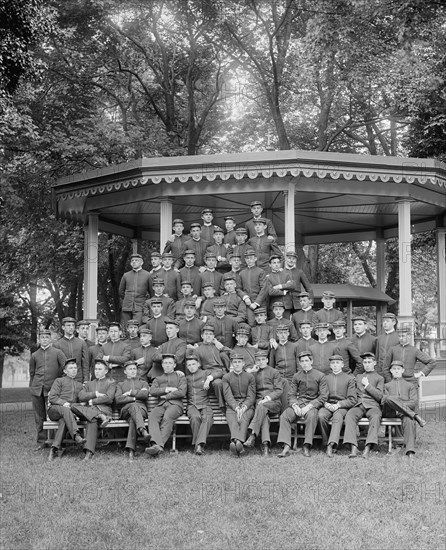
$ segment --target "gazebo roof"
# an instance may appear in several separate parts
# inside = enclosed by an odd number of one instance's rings
[[[231,213],[239,226],[251,217],[249,203],[255,199],[263,202],[266,216],[272,219],[280,237],[285,233],[285,192],[295,192],[295,228],[303,244],[374,239],[378,229],[384,237],[396,236],[398,224],[398,201],[411,200],[411,218],[413,231],[428,230],[446,224],[446,165],[435,160],[302,151],[293,150],[232,154],[149,158],[61,178],[53,188],[57,214],[62,218],[84,223],[89,213],[98,213],[100,230],[128,236],[149,239],[159,239],[160,200],[171,199],[173,218],[180,217],[185,221],[186,230],[193,221],[199,221],[203,207],[213,208],[216,223],[223,224],[223,217]]]
[[[352,301],[353,307],[368,306],[384,305],[388,306],[394,304],[395,300],[383,292],[375,288],[349,284],[313,284],[312,287],[315,301],[320,301],[323,291],[330,291],[335,294],[337,302]]]

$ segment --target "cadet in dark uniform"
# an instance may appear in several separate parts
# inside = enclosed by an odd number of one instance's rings
[[[326,381],[329,393],[327,401],[319,411],[318,416],[318,420],[321,431],[323,444],[327,446],[327,456],[332,458],[335,451],[338,445],[343,422],[348,410],[355,406],[357,399],[357,394],[355,381],[354,377],[348,374],[343,371],[343,361],[341,355],[334,355],[330,357],[330,367],[332,372],[326,375]],[[331,428],[329,423],[330,419],[332,421]]]
[[[345,425],[344,444],[351,444],[350,458],[356,458],[358,447],[357,436],[357,424],[365,415],[369,420],[369,425],[363,457],[368,458],[374,445],[378,445],[378,434],[382,415],[380,404],[383,396],[384,386],[384,379],[375,371],[376,361],[374,354],[371,351],[361,355],[363,361],[364,373],[356,375],[356,382],[358,397],[358,403],[348,411],[345,420]]]
[[[244,360],[242,356],[233,353],[230,357],[232,370],[223,376],[223,392],[225,401],[227,406],[226,411],[226,417],[231,436],[230,453],[236,456],[240,456],[244,451],[243,444],[247,438],[247,432],[249,424],[254,414],[254,406],[256,395],[255,379],[253,374],[247,373],[244,369]]]
[[[93,341],[88,339],[88,333],[89,327],[91,323],[90,322],[85,320],[82,320],[77,322],[77,327],[78,337],[82,340],[87,344],[87,347],[91,347],[96,343]]]
[[[265,219],[266,231],[267,236],[271,240],[277,240],[277,234],[272,221],[266,218],[262,218],[263,206],[260,201],[252,201],[250,205],[251,211],[253,218],[245,223],[245,227],[247,231],[250,238],[255,236],[255,222],[260,219]]]
[[[376,350],[376,342],[377,338],[371,334],[367,329],[367,323],[365,317],[357,316],[352,319],[354,333],[352,337],[352,342],[357,348],[360,354],[369,353],[373,353],[375,356]]]
[[[395,315],[391,313],[386,313],[382,318],[382,327],[385,333],[378,335],[376,342],[376,351],[377,365],[376,369],[379,375],[384,376],[384,365],[387,354],[391,348],[399,343],[399,338],[395,328],[397,324],[397,319]]]
[[[385,417],[397,416],[401,417],[405,449],[407,458],[413,458],[415,451],[415,438],[416,434],[415,427],[415,421],[423,428],[427,422],[415,412],[417,404],[417,391],[413,383],[407,381],[403,379],[404,367],[401,361],[395,360],[392,364],[390,370],[392,376],[392,380],[384,385],[384,396],[382,401],[383,407],[383,413]]]
[[[169,237],[167,242],[162,253],[171,252],[175,262],[179,258],[180,258],[183,248],[184,243],[191,237],[183,234],[184,228],[184,223],[182,219],[174,219],[172,223],[173,227],[173,234]]]
[[[110,323],[109,328],[109,341],[104,344],[98,354],[98,358],[104,360],[108,365],[111,370],[110,376],[117,382],[123,381],[125,377],[123,369],[124,364],[131,359],[131,349],[125,342],[120,339],[120,327],[119,323]]]
[[[315,312],[313,319],[313,325],[321,323],[328,323],[330,330],[333,323],[336,321],[344,320],[344,316],[342,312],[334,307],[335,302],[336,298],[334,293],[330,291],[324,291],[322,295],[322,302],[325,306],[323,308]]]
[[[150,388],[150,395],[158,398],[158,403],[152,410],[149,415],[149,433],[151,437],[151,446],[144,449],[150,456],[155,457],[164,451],[164,447],[172,432],[175,420],[183,413],[183,398],[186,394],[187,388],[186,377],[178,375],[175,371],[176,364],[174,355],[170,354],[165,354],[162,360],[162,366],[164,373],[156,378]]]
[[[331,325],[336,338],[332,341],[336,344],[336,349],[335,353],[342,356],[344,363],[344,371],[355,375],[363,372],[362,360],[360,356],[359,352],[350,339],[345,337],[346,323],[344,320],[338,320]]]
[[[138,370],[136,362],[131,360],[124,364],[124,372],[127,378],[116,386],[115,403],[120,409],[120,417],[128,421],[129,426],[126,444],[129,460],[133,460],[136,449],[136,443],[138,434],[143,437],[145,443],[150,442],[150,437],[145,425],[145,420],[148,416],[147,407],[147,400],[149,393],[149,387],[146,381],[138,378]]]
[[[75,336],[76,320],[71,317],[66,317],[62,319],[62,327],[64,335],[53,344],[53,347],[62,351],[65,357],[75,357],[78,368],[78,371],[75,379],[82,383],[89,379],[88,348],[86,342]]]
[[[122,276],[119,287],[119,295],[122,301],[121,308],[121,322],[124,327],[129,319],[136,319],[140,322],[142,321],[143,305],[149,291],[149,281],[150,277],[149,272],[142,268],[143,262],[143,257],[139,254],[132,254],[130,257],[130,263],[132,270],[127,272]]]
[[[75,380],[77,372],[77,366],[75,358],[68,358],[64,367],[64,376],[55,380],[48,395],[48,416],[50,420],[59,422],[58,428],[50,450],[48,460],[51,461],[57,457],[65,436],[67,429],[77,445],[83,445],[86,441],[80,434],[76,418],[71,409],[72,404],[78,402],[78,395],[82,388],[82,384]]]
[[[280,376],[277,370],[268,365],[268,355],[266,351],[258,350],[255,355],[256,368],[256,372],[253,372],[256,384],[256,405],[253,419],[249,425],[250,434],[244,445],[249,448],[254,446],[257,436],[261,435],[262,451],[263,456],[268,456],[270,452],[271,439],[270,434],[270,423],[269,416],[274,415],[279,413],[281,409],[281,396],[283,392],[283,384]]]
[[[201,367],[200,363],[196,355],[191,355],[186,358],[186,368],[189,374],[186,375],[187,389],[187,415],[189,419],[192,433],[192,442],[195,454],[203,456],[209,432],[213,424],[213,413],[209,398],[209,388],[215,374],[215,370],[209,371],[204,371]]]
[[[298,419],[305,419],[305,438],[303,448],[303,453],[305,457],[310,457],[310,450],[313,444],[313,440],[318,422],[318,412],[324,405],[328,398],[328,388],[325,376],[319,371],[312,368],[312,356],[310,351],[304,351],[299,354],[299,362],[301,369],[294,375],[292,379],[288,396],[289,407],[283,412],[280,418],[280,424],[278,438],[278,443],[283,443],[283,451],[277,455],[280,459],[290,455],[291,443],[291,425]]]
[[[29,372],[30,380],[29,384],[34,412],[37,434],[37,446],[34,450],[38,451],[45,447],[45,433],[43,429],[43,424],[47,415],[47,398],[54,381],[61,376],[66,362],[66,357],[60,349],[57,349],[51,345],[51,332],[45,329],[40,331],[40,347],[31,355],[29,363]]]
[[[132,350],[140,346],[139,331],[140,322],[135,319],[133,319],[128,321],[127,326],[127,334],[128,338],[124,341],[130,348]]]

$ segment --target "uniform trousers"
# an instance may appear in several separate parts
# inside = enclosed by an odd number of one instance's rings
[[[140,429],[145,429],[145,420],[148,416],[147,410],[138,403],[127,403],[121,410],[121,417],[125,419],[129,422],[129,427],[127,436],[126,447],[127,448],[135,451],[136,447],[137,436]]]
[[[98,429],[99,415],[104,414],[97,406],[89,406],[76,404],[72,404],[72,412],[78,416],[78,417],[87,421],[86,434],[85,432],[86,442],[84,446],[84,450],[94,453],[98,434]]]
[[[65,437],[66,431],[68,430],[73,439],[79,430],[79,428],[75,416],[70,408],[59,405],[52,405],[48,410],[48,417],[54,421],[58,421],[58,428],[52,444],[52,447],[59,449]]]
[[[37,434],[37,443],[43,445],[46,439],[45,432],[43,428],[43,424],[46,419],[47,413],[47,395],[45,395],[43,387],[40,396],[31,395],[34,412]]]
[[[365,415],[369,420],[369,426],[366,441],[366,445],[377,444],[378,442],[378,435],[382,415],[380,407],[367,408],[360,404],[348,410],[345,419],[344,443],[348,443],[358,447],[357,434],[357,424]]]
[[[221,378],[217,378],[212,381],[210,385],[213,390],[214,394],[217,398],[218,400],[219,406],[222,410],[226,408],[226,404],[223,393],[223,387],[222,380]]]
[[[283,392],[280,399],[281,401],[281,408],[280,413],[284,412],[289,406],[288,401],[288,397],[290,386],[290,381],[282,376],[281,381],[282,379],[283,388]]]
[[[149,414],[149,434],[150,432],[152,442],[162,447],[164,447],[172,432],[175,421],[183,412],[183,407],[179,405],[169,403],[167,401],[156,406]]]
[[[342,408],[337,410],[333,413],[325,408],[320,408],[318,415],[318,419],[321,432],[323,445],[332,444],[338,445],[343,422],[348,410]],[[329,423],[330,418],[332,422],[331,427]]]
[[[384,407],[383,410],[383,415],[386,417],[392,417],[397,416],[401,418],[402,425],[403,439],[406,450],[406,452],[415,452],[416,426],[416,422],[414,419],[416,412],[408,407],[400,398],[386,395],[383,399],[382,403]]]
[[[293,408],[289,406],[281,415],[277,442],[291,446],[291,439],[292,429],[291,425],[297,420],[303,418],[297,416]],[[318,409],[314,408],[311,408],[304,417],[305,423],[305,435],[304,444],[312,446],[314,436],[318,422]]]
[[[205,445],[206,443],[209,432],[213,424],[213,414],[212,407],[208,406],[204,406],[199,409],[194,405],[189,405],[187,409],[187,415],[189,419],[192,433],[192,445]]]
[[[240,421],[237,420],[237,413],[233,410],[228,407],[226,411],[226,417],[230,432],[231,439],[233,440],[237,439],[243,442],[247,439],[248,425],[249,427],[250,422],[254,415],[254,409],[252,408],[246,410],[241,417]]]
[[[281,400],[273,400],[262,403],[257,403],[253,417],[249,425],[249,427],[256,436],[260,434],[262,443],[265,442],[271,443],[270,432],[270,423],[269,414],[278,414],[281,409]]]

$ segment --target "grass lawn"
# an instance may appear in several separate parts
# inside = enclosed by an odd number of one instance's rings
[[[222,550],[367,549],[388,550],[429,549],[445,549],[445,418],[431,419],[425,429],[420,429],[416,459],[412,462],[397,454],[388,457],[384,448],[369,460],[347,458],[347,450],[341,450],[332,460],[316,449],[311,459],[305,459],[299,451],[288,459],[275,458],[279,448],[274,448],[272,458],[263,458],[257,450],[240,459],[232,458],[227,451],[228,439],[213,440],[206,457],[196,457],[184,440],[179,441],[180,454],[151,459],[142,454],[131,464],[114,443],[99,450],[92,461],[84,464],[82,451],[70,449],[62,459],[47,463],[48,450],[32,453],[35,435],[32,411],[23,411],[18,416],[8,412],[1,417],[1,507],[0,546],[2,550],[127,549]]]

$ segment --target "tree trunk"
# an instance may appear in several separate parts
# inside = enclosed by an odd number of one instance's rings
[[[31,282],[29,286],[30,305],[31,319],[31,329],[30,338],[32,343],[36,344],[37,342],[38,323],[37,306],[37,286],[35,282]]]
[[[4,365],[5,353],[2,351],[0,351],[0,388],[2,388],[2,381],[3,377]]]

